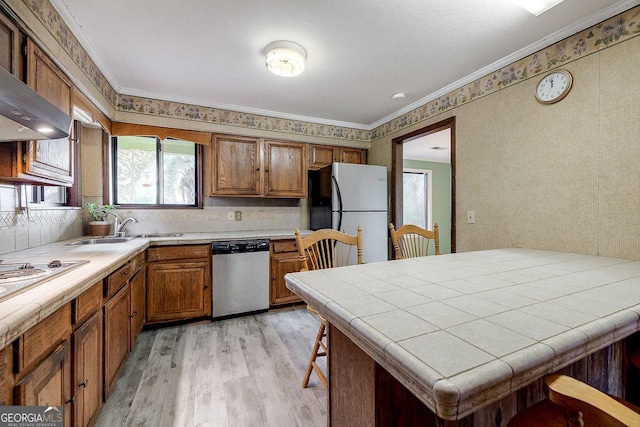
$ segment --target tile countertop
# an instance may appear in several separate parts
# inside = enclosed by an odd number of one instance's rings
[[[186,244],[206,244],[218,240],[255,239],[255,238],[280,239],[294,238],[294,229],[288,230],[260,230],[204,233],[185,233],[179,237],[143,238],[134,238],[123,243],[76,245],[71,246],[68,244],[86,237],[77,238],[5,254],[0,256],[5,263],[22,262],[48,262],[54,259],[67,260],[89,260],[90,262],[0,302],[0,349],[4,348],[26,331],[114,271],[126,261],[151,246]],[[300,231],[304,234],[309,234],[308,230]]]
[[[315,308],[377,362],[393,375],[439,417],[449,420],[461,419],[483,406],[493,403],[545,375],[632,334],[640,329],[640,262],[580,254],[528,249],[499,249],[374,263],[326,270],[292,273],[285,276],[287,286]]]

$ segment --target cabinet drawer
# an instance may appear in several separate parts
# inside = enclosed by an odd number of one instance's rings
[[[19,374],[46,355],[54,346],[60,343],[68,337],[71,331],[71,308],[70,303],[66,305],[23,334],[18,343],[17,370]]]
[[[91,288],[84,292],[73,301],[72,308],[72,323],[75,325],[79,325],[87,318],[101,307],[102,297],[102,288],[101,283],[97,283],[91,287]]]
[[[183,259],[203,258],[207,258],[211,257],[211,245],[181,245],[179,246],[174,246],[152,247],[147,250],[147,261],[159,261]]]
[[[145,259],[145,255],[144,253],[140,253],[133,258],[131,260],[131,273],[132,277],[134,275],[144,267]]]
[[[271,241],[272,247],[272,253],[282,253],[293,252],[298,253],[298,250],[296,242],[293,238],[288,240],[281,240]]]
[[[128,262],[116,271],[104,279],[104,294],[105,298],[108,298],[115,294],[118,290],[122,288],[131,276],[131,262]]]

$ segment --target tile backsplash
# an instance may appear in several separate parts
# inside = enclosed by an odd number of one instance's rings
[[[121,209],[116,212],[123,218],[134,217],[138,219],[139,223],[129,223],[126,227],[127,234],[137,234],[161,232],[213,232],[247,230],[265,230],[282,229],[307,228],[308,224],[307,203],[306,199],[263,199],[241,198],[205,198],[205,205],[203,209]],[[235,221],[235,211],[241,211],[241,220]]]
[[[55,207],[45,208],[29,206],[29,208],[21,207],[20,186],[6,185],[0,185],[0,254],[31,248],[58,241],[77,237],[83,235],[83,226],[84,214],[81,208]]]
[[[205,205],[203,209],[147,209],[117,210],[118,215],[123,218],[134,217],[138,219],[139,223],[129,223],[125,229],[129,235],[160,232],[212,232],[246,230],[260,230],[308,228],[307,199],[285,199],[215,198],[205,198]],[[31,248],[58,241],[79,237],[87,233],[86,223],[88,219],[84,210],[80,208],[58,207],[47,208],[30,206],[29,210],[20,207],[19,186],[7,185],[0,185],[0,254]],[[241,212],[241,220],[229,219],[232,212],[234,219],[236,210]]]

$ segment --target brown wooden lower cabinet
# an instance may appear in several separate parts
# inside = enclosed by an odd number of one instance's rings
[[[128,282],[117,293],[104,304],[104,346],[103,350],[104,372],[104,401],[106,401],[117,379],[117,376],[122,368],[130,350],[130,288]]]
[[[272,240],[270,244],[270,306],[274,306],[293,303],[301,301],[300,297],[286,287],[284,275],[291,272],[297,272],[301,270],[302,265],[295,241],[292,239],[286,239],[282,240]]]
[[[205,261],[195,262],[150,263],[148,267],[148,294],[147,317],[148,322],[161,322],[211,316],[211,288],[204,284],[207,276],[210,276],[210,263]]]
[[[102,339],[102,311],[98,310],[72,334],[74,362],[74,372],[72,384],[75,392],[76,399],[74,403],[75,408],[74,415],[74,426],[87,426],[96,419],[102,406]]]
[[[144,326],[146,306],[146,271],[143,267],[130,281],[130,296],[131,300],[130,305],[130,327],[131,331],[130,338],[130,348],[133,349],[136,341]]]
[[[12,349],[10,345],[1,350],[0,351],[0,406],[13,405],[13,394],[14,380],[12,360]]]
[[[28,330],[13,343],[0,351],[0,405],[64,406],[65,426],[83,426],[92,425],[99,415],[103,402],[107,399],[144,324],[145,304],[145,284],[144,253],[141,253],[99,282]]]
[[[25,406],[64,406],[65,420],[65,426],[71,426],[73,417],[71,407],[72,402],[70,354],[68,341],[63,341],[54,351],[43,360],[15,386],[14,404]]]
[[[147,252],[147,323],[155,323],[208,317],[212,316],[211,265],[211,245],[185,245],[183,246],[150,247]]]

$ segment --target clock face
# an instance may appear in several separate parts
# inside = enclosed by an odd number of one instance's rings
[[[549,104],[560,101],[562,99],[567,95],[572,85],[572,77],[569,72],[563,70],[552,72],[544,76],[537,86],[535,95],[537,100],[541,103],[545,104]]]

